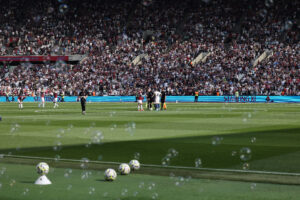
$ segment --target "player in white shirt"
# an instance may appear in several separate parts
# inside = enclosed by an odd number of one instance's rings
[[[42,106],[43,109],[45,106],[45,91],[43,88],[40,92],[40,98],[41,100],[38,107]]]
[[[154,94],[154,102],[155,110],[158,111],[160,110],[160,100],[161,92],[157,91],[155,91]]]

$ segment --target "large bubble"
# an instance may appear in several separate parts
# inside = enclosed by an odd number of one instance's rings
[[[251,158],[252,157],[251,153],[252,153],[250,148],[246,147],[244,147],[240,149],[240,159],[243,161],[249,161]]]

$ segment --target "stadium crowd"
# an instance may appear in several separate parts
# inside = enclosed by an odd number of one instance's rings
[[[195,91],[199,91],[200,95],[233,95],[235,91],[239,91],[241,95],[300,95],[300,73],[299,62],[300,58],[299,31],[296,21],[298,2],[281,0],[251,1],[208,0],[172,1],[131,0],[77,1],[52,0],[37,1],[33,4],[28,1],[19,1],[13,0],[8,3],[0,1],[0,40],[0,55],[63,55],[84,54],[89,57],[79,64],[71,64],[60,61],[56,63],[45,62],[40,64],[22,63],[14,67],[9,67],[9,63],[5,63],[0,66],[0,95],[17,94],[21,88],[28,95],[37,95],[43,87],[49,94],[56,88],[66,95],[78,95],[83,89],[94,95],[135,95],[141,88],[145,93],[148,88],[158,89],[165,88],[167,95],[192,95]],[[254,67],[253,61],[266,50],[270,50],[274,53]],[[206,60],[195,65],[190,64],[201,53],[210,53]],[[146,55],[138,66],[131,62],[140,54]]]

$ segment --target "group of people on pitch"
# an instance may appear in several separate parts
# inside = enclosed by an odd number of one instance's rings
[[[166,103],[165,105],[166,97],[166,93],[163,89],[161,92],[157,90],[156,90],[153,92],[151,88],[149,88],[147,94],[146,93],[147,102],[146,106],[148,110],[152,111],[153,109],[153,104],[156,111],[162,110],[166,110]],[[143,103],[144,97],[142,93],[142,91],[140,91],[137,96],[138,110],[139,111],[144,111],[143,107]]]

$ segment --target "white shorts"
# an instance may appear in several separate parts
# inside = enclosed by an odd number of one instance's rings
[[[54,98],[53,102],[56,103],[57,102],[57,98]]]
[[[43,97],[41,97],[41,101],[44,102],[45,102],[45,98]]]
[[[22,104],[22,100],[21,102],[18,98],[18,103],[21,104]]]
[[[137,100],[138,105],[139,104],[142,104],[142,100]]]

